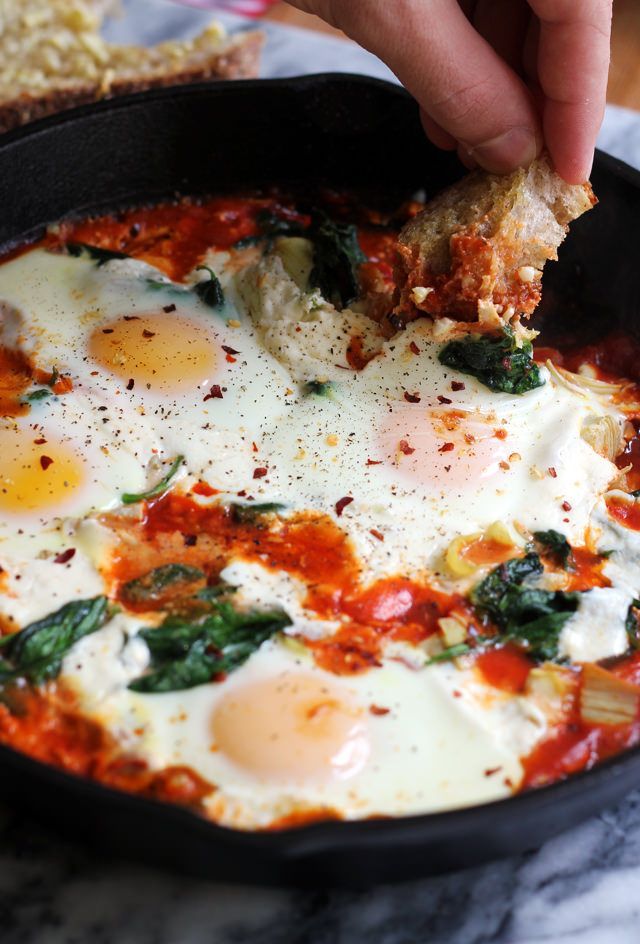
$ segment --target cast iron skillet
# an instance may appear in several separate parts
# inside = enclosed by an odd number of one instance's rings
[[[78,215],[175,195],[207,193],[282,183],[310,191],[320,182],[358,190],[376,200],[383,194],[392,205],[421,187],[431,193],[462,174],[456,159],[431,147],[422,133],[415,104],[400,88],[379,81],[343,75],[322,75],[290,80],[230,82],[156,91],[69,111],[4,137],[0,142],[0,249],[39,235],[44,225],[68,214]],[[632,750],[590,771],[549,787],[486,805],[438,814],[347,823],[327,822],[278,833],[243,833],[216,826],[183,809],[115,791],[36,762],[8,748],[0,747],[0,790],[4,797],[55,824],[65,833],[89,839],[105,850],[225,881],[277,884],[363,885],[407,879],[472,864],[531,848],[617,800],[637,784],[640,773],[640,750]],[[576,223],[559,261],[546,272],[544,314],[548,341],[575,336],[586,342],[621,324],[634,333],[640,330],[640,290],[637,228],[640,217],[640,174],[605,154],[598,154],[592,180],[601,204]]]

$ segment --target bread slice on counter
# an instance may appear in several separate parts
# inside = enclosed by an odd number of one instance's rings
[[[227,79],[256,77],[263,37],[259,31],[244,32],[236,36],[227,36],[223,27],[214,22],[192,40],[164,42],[152,47],[115,45],[104,42],[99,33],[105,3],[98,0],[0,0],[0,131],[5,131],[32,120],[69,107],[130,92],[215,78]]]
[[[502,177],[476,170],[437,196],[403,228],[398,239],[399,261],[396,273],[398,289],[395,312],[409,318],[419,311],[469,322],[481,321],[498,323],[531,314],[540,300],[542,270],[547,260],[557,258],[557,250],[568,229],[568,225],[597,202],[590,184],[569,185],[553,170],[546,156],[541,156],[528,167]]]

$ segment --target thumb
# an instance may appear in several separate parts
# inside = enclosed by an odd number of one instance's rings
[[[542,135],[535,105],[523,81],[475,30],[455,0],[354,0],[350,3],[310,1],[305,5],[321,15],[327,15],[352,38],[385,61],[417,101],[428,118],[427,126],[438,126],[444,134],[435,143],[444,143],[446,135],[458,142],[460,151],[491,172],[504,173],[531,162],[542,147]]]

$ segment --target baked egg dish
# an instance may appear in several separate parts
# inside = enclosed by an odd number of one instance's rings
[[[42,761],[116,788],[185,805],[224,826],[274,830],[318,820],[398,816],[447,810],[496,800],[562,779],[637,743],[640,738],[640,502],[640,392],[631,371],[633,340],[615,335],[594,346],[558,351],[537,346],[517,307],[491,298],[461,320],[428,308],[442,282],[399,284],[398,230],[423,209],[416,201],[384,215],[333,192],[312,204],[280,194],[181,201],[53,226],[41,241],[8,254],[0,262],[0,742]],[[519,299],[539,276],[538,268],[519,264]]]

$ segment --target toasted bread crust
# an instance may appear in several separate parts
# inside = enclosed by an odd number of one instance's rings
[[[547,260],[557,258],[557,249],[567,232],[569,223],[596,203],[590,184],[568,185],[553,171],[546,156],[529,166],[502,178],[477,170],[439,195],[401,231],[398,242],[399,263],[395,275],[398,288],[395,311],[405,318],[415,316],[419,311],[469,322],[479,320],[489,307],[505,321],[531,314],[540,300],[542,268]]]
[[[265,35],[259,31],[251,31],[231,39],[223,49],[215,53],[203,64],[147,77],[120,79],[116,76],[106,87],[100,82],[80,83],[72,87],[55,87],[55,82],[49,91],[41,94],[22,93],[10,101],[0,102],[0,132],[4,132],[29,122],[66,109],[100,100],[154,88],[185,84],[213,79],[233,79],[252,78],[258,75],[260,55]]]

